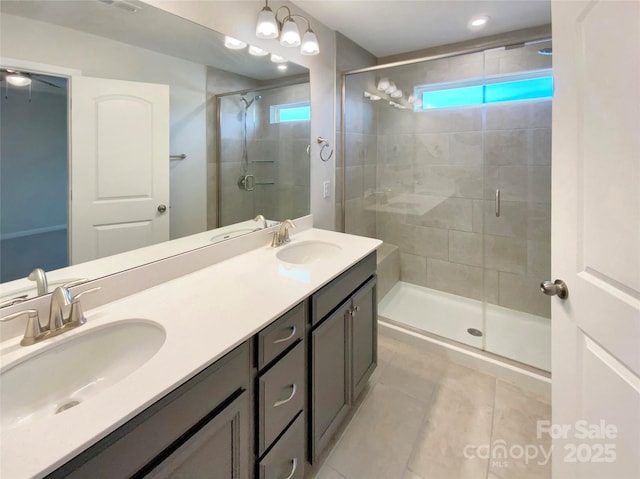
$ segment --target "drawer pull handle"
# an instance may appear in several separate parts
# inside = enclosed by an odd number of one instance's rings
[[[276,401],[273,405],[274,408],[281,406],[287,403],[292,400],[295,395],[297,391],[297,386],[295,383],[290,386],[292,386],[292,390],[291,394],[288,398],[281,400]]]
[[[278,339],[273,341],[273,344],[277,344],[289,341],[291,339],[295,336],[296,332],[297,331],[296,326],[291,326],[291,329],[292,331],[290,335],[284,338]]]
[[[292,468],[291,473],[284,479],[291,479],[294,475],[296,471],[297,467],[297,458],[293,458],[292,461]]]

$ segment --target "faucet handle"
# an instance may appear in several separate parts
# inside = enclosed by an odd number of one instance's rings
[[[68,324],[81,325],[86,323],[86,318],[85,318],[81,304],[79,300],[83,295],[99,291],[102,287],[97,287],[82,292],[75,296],[72,303],[69,317]]]
[[[31,309],[20,311],[3,317],[0,321],[8,321],[24,315],[28,315],[27,324],[24,336],[20,343],[21,345],[25,346],[30,345],[35,343],[38,336],[42,335],[43,331],[39,320],[38,311],[39,310]]]

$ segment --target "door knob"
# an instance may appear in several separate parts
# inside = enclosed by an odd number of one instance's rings
[[[561,299],[566,299],[569,295],[567,286],[565,282],[559,279],[558,279],[553,282],[549,281],[543,281],[540,285],[540,289],[542,293],[549,296],[553,296],[557,295]]]
[[[162,204],[161,204],[157,207],[157,211],[160,213],[165,213],[167,209],[166,205]]]

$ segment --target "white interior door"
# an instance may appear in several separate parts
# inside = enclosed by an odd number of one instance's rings
[[[169,240],[169,86],[163,85],[84,77],[73,77],[71,84],[72,105],[71,128],[72,157],[71,166],[71,209],[70,222],[71,263],[75,264]]]
[[[552,269],[554,278],[563,279],[568,286],[569,296],[566,300],[554,298],[552,307],[553,435],[553,478],[561,478],[640,479],[640,1],[588,1],[553,1],[552,8],[555,91],[553,110],[553,148]]]

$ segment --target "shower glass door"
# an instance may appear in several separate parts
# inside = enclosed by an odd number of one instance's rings
[[[484,294],[482,216],[474,216],[474,207],[481,203],[483,196],[483,112],[481,104],[462,105],[463,98],[452,98],[453,106],[441,104],[437,93],[459,84],[467,87],[483,80],[484,56],[478,53],[369,72],[367,78],[356,75],[347,77],[345,105],[345,231],[374,236],[399,249],[401,281],[381,304],[380,314],[395,322],[479,348],[483,348],[483,301]],[[375,130],[377,142],[370,137]]]
[[[507,50],[503,48],[485,51],[486,85],[493,87],[494,101],[486,104],[484,136],[485,175],[484,222],[486,309],[485,316],[485,346],[486,350],[550,372],[550,298],[539,293],[539,283],[550,277],[551,131],[552,82],[551,77],[551,42],[543,42]],[[530,99],[525,97],[534,93],[538,98]]]
[[[379,314],[394,323],[481,349],[546,370],[550,370],[549,300],[538,292],[537,283],[550,276],[550,213],[551,63],[546,44],[538,43],[511,50],[497,49],[346,75],[343,130],[345,147],[344,164],[338,168],[339,177],[344,174],[345,232],[381,238],[390,254],[397,248],[400,261],[400,282],[380,301]]]

